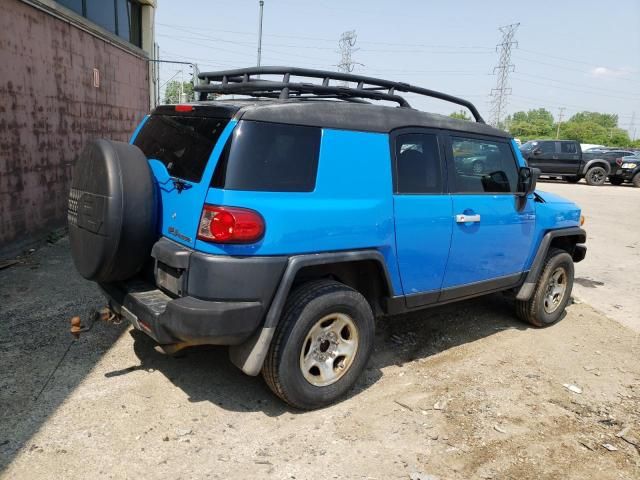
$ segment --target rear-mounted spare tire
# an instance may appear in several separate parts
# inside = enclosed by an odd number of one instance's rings
[[[89,142],[79,157],[74,169],[69,197],[68,217],[70,242],[73,261],[80,274],[86,279],[104,283],[124,280],[137,274],[148,259],[153,244],[157,237],[157,205],[154,180],[146,157],[138,147],[126,143],[100,139]]]

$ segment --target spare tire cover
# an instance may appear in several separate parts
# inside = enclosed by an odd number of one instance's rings
[[[80,274],[87,279],[99,282],[110,282],[124,280],[135,275],[149,258],[150,251],[157,236],[157,205],[154,180],[146,157],[138,147],[126,143],[99,139],[89,142],[80,155],[74,168],[69,197],[68,217],[70,242],[73,261]]]

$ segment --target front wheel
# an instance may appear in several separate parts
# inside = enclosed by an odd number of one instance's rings
[[[632,185],[633,183],[634,187],[640,188],[640,172],[635,174],[632,180]]]
[[[574,265],[572,257],[565,250],[551,249],[546,257],[545,264],[534,291],[530,299],[525,301],[516,300],[516,312],[521,319],[537,327],[544,327],[556,323],[562,316],[571,295],[574,279]]]
[[[319,280],[303,284],[290,295],[284,309],[262,371],[264,379],[273,392],[291,406],[302,409],[315,409],[331,404],[346,393],[353,385],[365,367],[373,348],[375,328],[373,313],[367,301],[360,293],[341,283],[330,280]]]
[[[587,172],[585,177],[587,184],[594,186],[600,186],[604,184],[606,179],[606,170],[602,167],[597,166],[590,168]]]

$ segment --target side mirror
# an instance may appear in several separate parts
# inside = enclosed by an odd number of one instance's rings
[[[528,167],[520,167],[518,174],[518,194],[521,196],[527,196],[535,191],[537,180],[541,172],[540,169]]]
[[[534,154],[532,155],[540,155],[542,152],[543,151],[539,148],[535,148],[537,149],[534,149],[532,153]]]

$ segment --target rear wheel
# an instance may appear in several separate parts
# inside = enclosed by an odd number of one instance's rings
[[[610,177],[609,180],[611,184],[617,186],[622,185],[624,181],[622,178],[618,177]]]
[[[320,280],[307,283],[295,290],[288,299],[262,370],[263,377],[273,392],[290,405],[302,409],[315,409],[331,404],[346,393],[353,385],[365,367],[373,348],[375,326],[373,314],[368,302],[360,293],[341,283],[330,280]]]
[[[534,291],[530,299],[525,301],[516,301],[516,311],[520,319],[538,327],[544,327],[556,323],[562,316],[570,298],[574,279],[574,266],[572,257],[565,250],[551,249],[546,258],[545,265],[539,278]]]
[[[606,171],[603,167],[595,166],[590,168],[587,172],[585,177],[586,181],[589,185],[595,186],[599,186],[604,184],[606,179]]]
[[[472,164],[472,172],[475,174],[481,174],[485,171],[484,164],[482,161],[477,161]]]
[[[633,183],[634,187],[640,188],[640,172],[636,174],[635,175],[632,180],[632,185]]]

